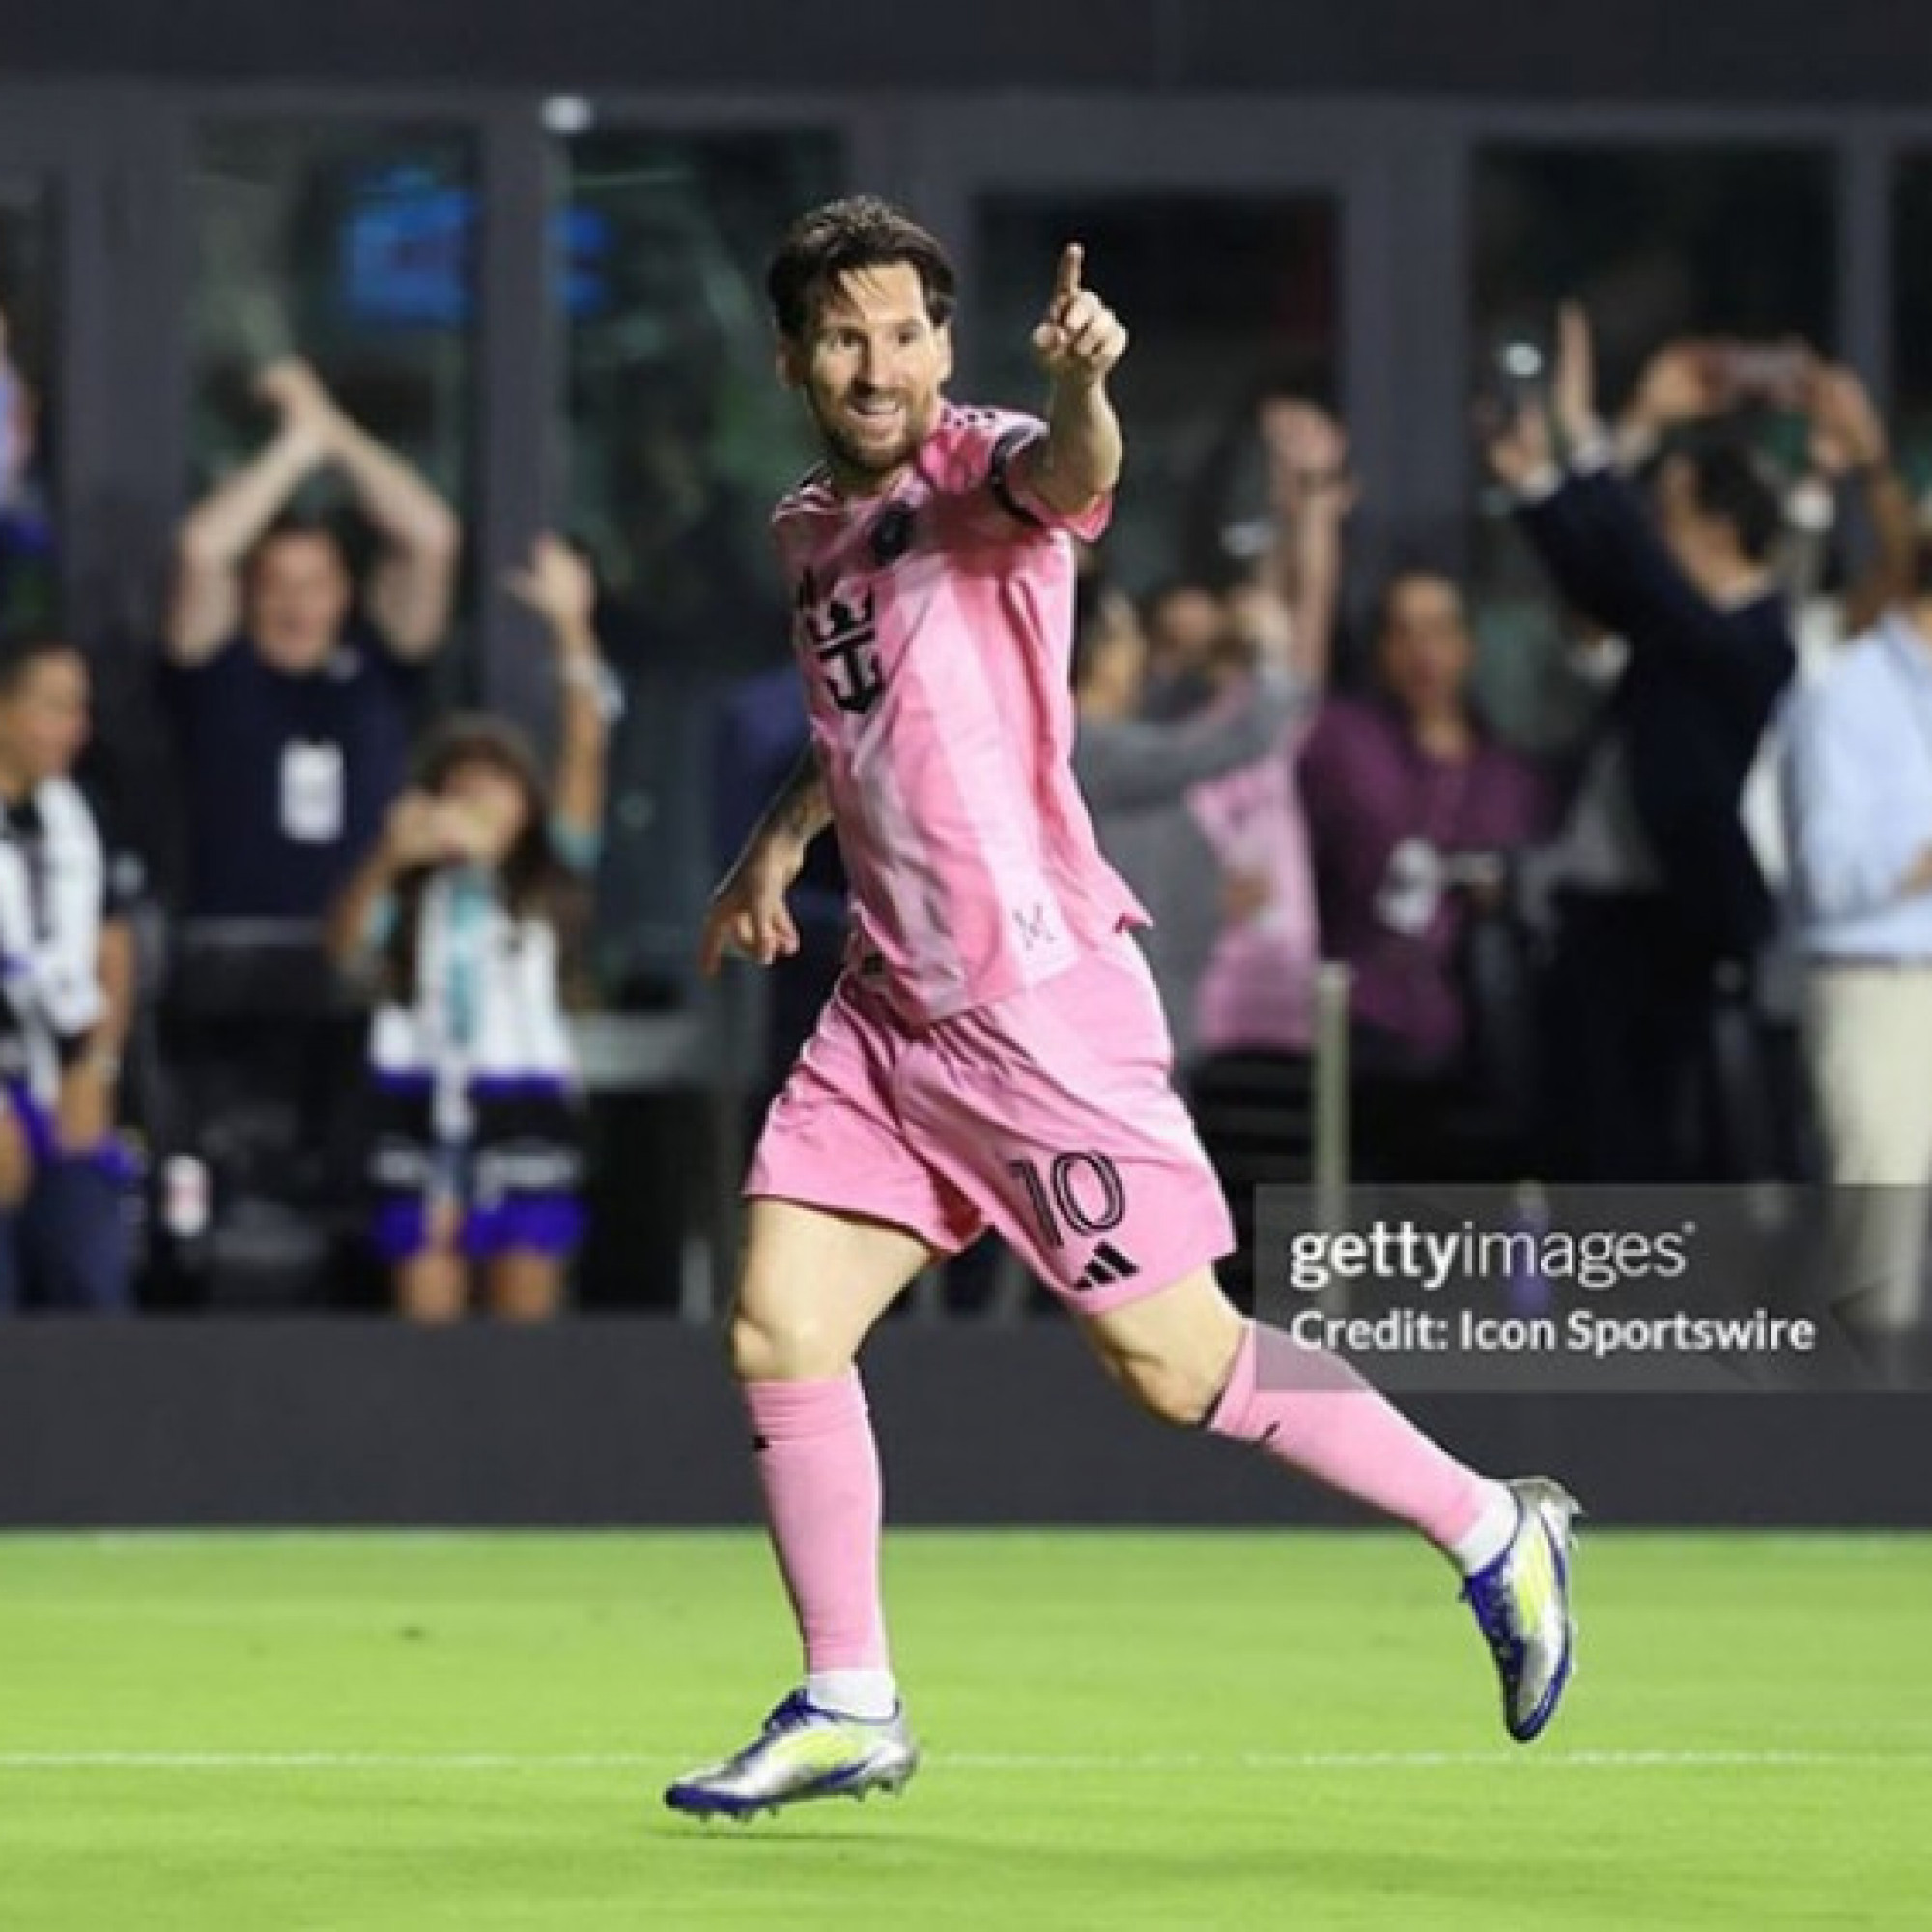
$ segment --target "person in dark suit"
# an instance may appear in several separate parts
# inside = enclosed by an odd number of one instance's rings
[[[1588,326],[1577,308],[1563,313],[1550,410],[1520,409],[1491,440],[1491,465],[1516,497],[1520,525],[1567,604],[1622,642],[1628,661],[1603,713],[1549,862],[1557,922],[1549,977],[1552,1166],[1568,1179],[1608,1182],[1714,1178],[1708,1142],[1684,1132],[1719,1001],[1743,997],[1774,906],[1739,814],[1742,790],[1767,723],[1797,664],[1788,615],[1769,564],[1782,523],[1779,488],[1746,442],[1710,417],[1724,403],[1719,357],[1701,345],[1678,345],[1653,361],[1616,448],[1596,413]],[[1616,459],[1632,454],[1633,433],[1658,445],[1646,494],[1624,475]]]

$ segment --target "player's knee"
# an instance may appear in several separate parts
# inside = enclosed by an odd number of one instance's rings
[[[1145,1410],[1159,1420],[1180,1427],[1196,1426],[1207,1416],[1220,1395],[1222,1383],[1213,1365],[1206,1360],[1147,1355],[1110,1358],[1108,1366],[1126,1392]]]
[[[727,1345],[733,1373],[740,1381],[817,1379],[840,1374],[849,1364],[849,1355],[828,1323],[808,1306],[758,1307],[741,1303],[734,1312],[728,1328]]]

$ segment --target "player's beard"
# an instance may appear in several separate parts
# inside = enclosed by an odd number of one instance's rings
[[[929,433],[936,415],[935,402],[897,397],[904,426],[902,434],[890,442],[865,440],[851,428],[847,415],[850,399],[842,398],[829,407],[813,397],[812,413],[834,471],[857,483],[876,484],[891,478],[911,463]]]

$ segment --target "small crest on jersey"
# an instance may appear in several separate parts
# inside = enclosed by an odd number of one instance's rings
[[[916,514],[912,506],[904,503],[895,503],[888,506],[873,523],[869,537],[871,554],[878,564],[888,566],[899,560],[910,549],[915,529]]]

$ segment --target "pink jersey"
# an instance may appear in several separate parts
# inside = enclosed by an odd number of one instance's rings
[[[881,959],[887,991],[910,1018],[926,1025],[1035,984],[1065,969],[1146,914],[1101,856],[1069,763],[1075,722],[1068,673],[1076,564],[1069,533],[1092,539],[1106,526],[1110,504],[1069,521],[1026,490],[1012,460],[1045,432],[1035,418],[947,404],[909,473],[886,496],[845,499],[820,469],[780,502],[773,526],[795,607],[794,634],[810,718],[852,893],[858,947]]]

